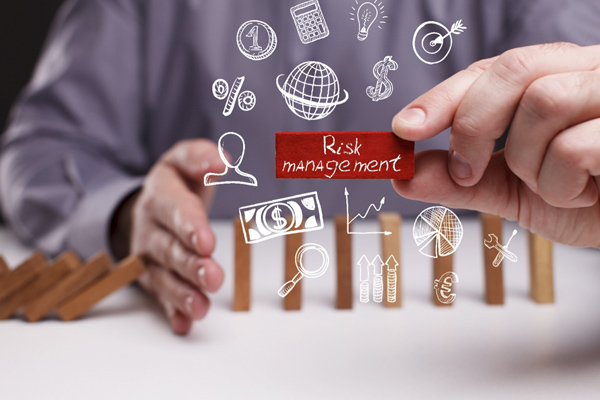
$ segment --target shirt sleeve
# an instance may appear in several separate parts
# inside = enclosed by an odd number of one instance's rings
[[[102,249],[110,250],[108,234],[112,213],[121,200],[141,185],[148,164],[144,150],[142,128],[140,48],[140,25],[134,3],[123,0],[79,0],[68,2],[60,12],[33,77],[14,109],[9,127],[5,135],[0,160],[0,193],[3,212],[16,233],[21,239],[54,256],[69,247],[85,258]]]

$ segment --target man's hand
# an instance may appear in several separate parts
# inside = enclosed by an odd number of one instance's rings
[[[511,50],[496,58],[480,61],[443,82],[404,108],[393,120],[393,131],[404,139],[416,141],[431,138],[451,126],[450,151],[426,151],[416,156],[415,178],[411,181],[393,181],[396,191],[404,197],[460,208],[466,208],[495,214],[518,222],[523,226],[552,240],[570,245],[600,247],[600,46],[581,47],[570,44],[556,43]],[[509,128],[505,151],[493,154],[494,143]]]
[[[206,188],[202,185],[204,174],[208,172],[222,172],[225,167],[219,157],[217,146],[213,142],[201,139],[179,142],[160,159],[148,174],[140,192],[132,196],[123,203],[113,221],[117,231],[113,238],[113,250],[129,237],[130,253],[142,255],[148,261],[149,269],[138,281],[144,289],[155,296],[164,309],[174,332],[184,335],[190,330],[193,320],[203,319],[210,305],[206,292],[215,292],[221,285],[224,278],[223,270],[211,257],[215,247],[215,236],[210,226],[207,211],[214,193],[213,187]]]

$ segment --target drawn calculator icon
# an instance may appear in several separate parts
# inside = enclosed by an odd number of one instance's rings
[[[292,7],[290,10],[295,23],[298,34],[302,43],[307,44],[326,37],[329,35],[329,30],[325,21],[325,19],[318,0],[310,0]]]

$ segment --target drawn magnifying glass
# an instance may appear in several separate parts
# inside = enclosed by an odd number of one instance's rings
[[[329,256],[326,250],[321,246],[317,244],[304,244],[298,248],[295,257],[296,266],[299,272],[293,277],[293,279],[285,283],[278,291],[279,296],[283,298],[288,294],[303,277],[312,278],[317,278],[323,275],[329,267]],[[310,250],[316,250],[322,255],[322,264],[317,270],[305,270],[303,263],[303,254]]]

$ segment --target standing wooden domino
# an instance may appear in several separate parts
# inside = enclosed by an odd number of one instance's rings
[[[296,252],[303,244],[303,233],[302,232],[291,235],[287,235],[285,241],[286,242],[285,249],[285,273],[284,282],[287,282],[293,279],[299,272],[296,263]],[[285,310],[300,310],[302,301],[302,279],[296,283],[296,284],[293,290],[290,291],[283,299]],[[293,217],[287,217],[288,225],[292,223]]]
[[[391,235],[381,235],[382,259],[386,264],[383,268],[384,279],[384,293],[383,302],[385,307],[401,307],[402,303],[401,278],[400,253],[400,230],[402,219],[398,213],[388,212],[381,212],[379,216],[380,227],[382,232],[391,232]]]
[[[36,298],[24,307],[24,313],[28,321],[33,322],[40,320],[53,310],[61,302],[100,278],[109,271],[112,265],[111,259],[105,252],[101,252],[87,261],[85,265],[75,270],[54,286]]]
[[[0,276],[0,300],[4,299],[31,281],[48,266],[46,259],[42,253],[36,251],[32,256],[21,264],[15,269]]]
[[[348,234],[347,215],[335,215],[336,237],[337,271],[337,292],[336,309],[352,309],[353,305],[352,272],[353,268],[352,255],[352,237]]]
[[[81,262],[75,253],[71,251],[67,251],[57,258],[51,266],[43,270],[35,279],[0,302],[0,320],[10,318],[20,307],[25,305],[37,296],[41,295],[48,289],[56,284],[63,278],[78,267]]]
[[[234,220],[234,234],[235,258],[234,265],[235,269],[234,274],[234,288],[233,311],[249,311],[251,300],[250,274],[251,268],[251,250],[250,245],[246,243],[241,219],[236,217]]]
[[[538,235],[529,232],[529,250],[530,272],[530,293],[533,300],[538,303],[554,303],[555,300],[554,295],[553,265],[553,246],[552,242]]]
[[[439,279],[443,276],[442,275],[448,272],[453,272],[453,254],[450,254],[446,256],[439,256],[433,259],[433,270],[434,280]],[[444,303],[440,302],[437,297],[435,288],[432,293],[433,302],[437,306],[451,306],[454,302]]]
[[[10,270],[3,257],[1,255],[0,257],[0,276],[1,276],[5,273],[9,272]]]
[[[502,262],[496,267],[493,265],[499,253],[496,249],[492,248],[491,249],[484,245],[485,285],[485,296],[487,304],[494,305],[504,305],[503,267]],[[482,226],[484,241],[489,239],[489,235],[494,235],[497,239],[498,243],[502,243],[502,218],[494,215],[482,213],[480,215]]]
[[[57,307],[57,311],[61,319],[65,321],[74,320],[83,314],[104,298],[123,287],[132,283],[145,271],[145,267],[140,257],[136,256],[130,256],[121,262],[116,268],[94,283],[81,291],[60,303]]]

